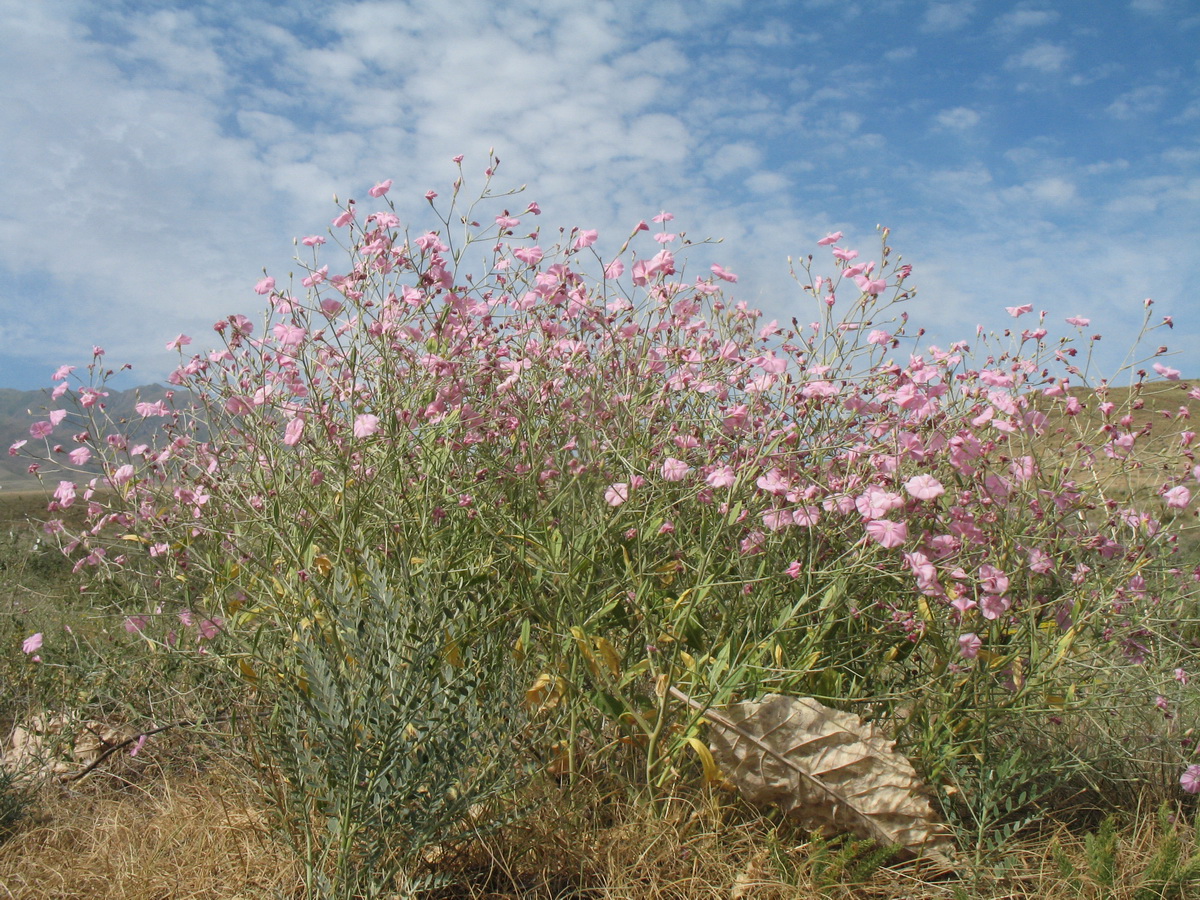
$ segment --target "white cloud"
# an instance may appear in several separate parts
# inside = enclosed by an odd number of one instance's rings
[[[773,195],[788,190],[791,182],[784,176],[777,173],[763,171],[755,173],[745,180],[746,187],[752,192],[759,195]]]
[[[1029,69],[1046,74],[1052,74],[1062,71],[1071,56],[1070,51],[1061,45],[1048,42],[1040,42],[1022,52],[1010,56],[1006,63],[1006,68],[1015,69],[1020,68]]]
[[[934,2],[927,7],[923,17],[921,27],[923,31],[939,33],[959,30],[965,26],[974,14],[976,3],[972,0],[950,0],[950,2]]]
[[[1120,95],[1106,108],[1105,112],[1114,118],[1121,120],[1128,120],[1141,116],[1156,112],[1165,100],[1168,92],[1165,87],[1158,85],[1148,85],[1131,90]]]
[[[720,178],[737,171],[758,166],[762,160],[762,151],[753,145],[743,142],[722,145],[712,154],[706,163],[706,168],[712,178]]]
[[[774,20],[757,29],[751,29],[740,27],[731,30],[728,37],[729,42],[734,45],[764,48],[786,46],[794,43],[796,39],[790,26],[786,23]]]
[[[449,5],[393,0],[308,6],[300,13],[270,4],[221,8],[217,0],[187,12],[105,5],[103,28],[72,23],[95,7],[81,0],[0,0],[9,43],[0,57],[0,160],[0,364],[19,355],[73,361],[94,340],[158,376],[166,355],[152,352],[180,331],[198,332],[222,314],[259,308],[251,289],[264,265],[281,281],[290,267],[291,237],[321,231],[333,215],[331,195],[355,196],[367,212],[366,186],[388,176],[405,225],[430,219],[420,194],[432,187],[449,197],[453,153],[466,153],[467,192],[479,186],[484,150],[493,144],[504,161],[496,185],[528,184],[546,213],[537,223],[554,235],[559,225],[595,227],[618,244],[634,223],[665,206],[693,238],[726,237],[726,244],[693,250],[697,266],[718,260],[742,274],[736,293],[785,322],[802,303],[786,274],[786,256],[805,256],[823,233],[840,229],[866,254],[880,218],[896,228],[892,243],[916,265],[922,305],[970,325],[992,298],[975,287],[979,272],[1005,272],[1009,251],[1027,267],[1005,279],[1015,295],[1054,292],[1073,313],[1091,296],[1152,293],[1156,258],[1186,258],[1195,242],[1196,160],[1186,132],[1153,158],[1115,150],[1103,158],[1081,129],[1077,160],[1060,158],[1064,141],[1048,126],[1042,143],[1020,132],[1005,137],[1019,148],[991,168],[990,124],[1003,121],[1002,82],[948,78],[941,58],[915,49],[937,39],[917,33],[972,28],[992,41],[1003,26],[1026,32],[1049,24],[1042,7],[1025,6],[989,25],[975,3],[936,3],[872,46],[856,34],[852,54],[839,46],[854,12],[834,2],[802,25],[822,38],[793,56],[758,50],[775,39],[801,40],[746,4],[552,0],[464,0]],[[1023,46],[1006,64],[1023,78],[1064,72],[1075,57],[1063,43]],[[943,168],[931,171],[906,145],[914,122],[971,135],[969,140],[940,140]],[[1061,261],[1099,256],[1133,267],[1110,283]],[[1105,105],[1093,103],[1065,122],[1086,125]],[[1076,57],[1088,60],[1086,38],[1073,35]],[[895,23],[904,10],[870,11]],[[1160,183],[1140,177],[1165,171],[1173,177]]]
[[[941,110],[935,117],[936,122],[941,128],[959,131],[965,131],[975,127],[980,122],[981,116],[977,111],[964,107],[956,107],[951,109]]]
[[[907,45],[890,49],[884,53],[884,59],[889,62],[899,62],[913,58],[917,52],[916,46]]]
[[[995,26],[998,31],[1009,36],[1014,35],[1026,29],[1043,27],[1057,21],[1059,17],[1059,12],[1053,10],[1037,9],[1016,9],[1004,14],[995,20]]]

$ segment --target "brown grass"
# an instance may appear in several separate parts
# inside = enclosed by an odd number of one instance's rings
[[[163,773],[138,785],[116,779],[70,789],[58,785],[43,788],[38,816],[0,848],[0,898],[78,900],[232,900],[236,898],[299,897],[297,869],[289,853],[270,838],[257,803],[244,778],[228,770]]]
[[[860,874],[837,862],[837,845],[820,840],[768,813],[757,813],[726,793],[689,792],[656,816],[644,805],[584,784],[574,789],[547,779],[521,798],[529,813],[498,832],[441,846],[427,856],[429,871],[445,876],[447,886],[429,895],[432,900],[470,900],[594,898],[600,900],[763,900],[826,898],[842,900],[1013,900],[1017,898],[1146,900],[1137,887],[1164,838],[1153,809],[1133,813],[1119,831],[1114,886],[1105,890],[1092,875],[1084,835],[1097,829],[1095,823],[1049,824],[1040,832],[1006,846],[1001,857],[931,880],[911,863],[897,863]],[[188,756],[183,734],[173,743],[134,761],[123,755],[79,784],[43,786],[35,815],[0,850],[0,900],[246,900],[303,899],[299,865],[289,849],[271,835],[260,784],[246,762],[233,757],[205,766]],[[1196,852],[1195,830],[1184,821],[1178,829],[1185,858]],[[1069,860],[1074,872],[1064,876],[1062,859]]]

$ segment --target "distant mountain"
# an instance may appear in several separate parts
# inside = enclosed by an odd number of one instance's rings
[[[38,479],[28,473],[30,452],[43,457],[60,444],[64,451],[59,457],[66,463],[65,454],[79,445],[71,437],[89,428],[88,424],[80,415],[72,391],[55,402],[51,399],[49,389],[22,391],[0,388],[0,491],[35,490],[39,487]],[[122,391],[112,390],[93,407],[99,423],[107,421],[116,422],[94,439],[124,428],[127,423],[143,421],[134,408],[138,402],[153,402],[163,398],[169,390],[160,385],[147,385]],[[69,414],[48,438],[36,439],[30,435],[30,426],[39,421],[45,421],[51,409],[65,409]],[[162,419],[144,419],[146,425],[137,427],[148,436]],[[58,480],[52,465],[42,464],[42,472],[48,476],[51,486]],[[7,455],[12,443],[25,439],[27,443],[16,456]]]

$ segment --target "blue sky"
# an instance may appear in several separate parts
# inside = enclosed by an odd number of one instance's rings
[[[94,343],[136,366],[131,384],[160,379],[174,365],[164,343],[182,331],[208,346],[214,320],[261,307],[252,289],[265,268],[282,281],[290,269],[293,238],[324,230],[335,213],[331,196],[362,198],[371,185],[388,177],[404,223],[423,226],[425,190],[448,192],[456,153],[476,186],[490,146],[503,159],[500,184],[526,184],[543,209],[542,228],[599,228],[602,249],[615,250],[633,224],[666,208],[690,237],[723,237],[723,245],[696,249],[692,266],[717,262],[742,275],[733,293],[782,321],[815,317],[788,273],[787,257],[820,252],[816,240],[837,229],[869,259],[878,255],[877,224],[887,224],[920,292],[909,312],[941,344],[1014,324],[1002,308],[1027,302],[1046,312],[1051,335],[1074,332],[1062,319],[1086,315],[1104,338],[1095,350],[1100,374],[1120,366],[1152,297],[1155,322],[1173,315],[1177,327],[1149,337],[1178,351],[1167,363],[1200,377],[1200,304],[1194,284],[1200,256],[1200,10],[1193,0],[1066,0],[1039,2],[891,0],[475,0],[272,3],[243,0],[203,3],[0,0],[0,387],[39,388],[60,363],[87,363]]]

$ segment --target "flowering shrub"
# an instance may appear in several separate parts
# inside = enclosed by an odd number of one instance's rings
[[[921,349],[902,303],[912,296],[911,267],[895,260],[884,229],[878,260],[864,260],[835,233],[817,241],[831,264],[823,275],[811,255],[798,268],[797,318],[781,324],[724,295],[738,277],[717,263],[687,275],[694,248],[665,212],[637,225],[612,258],[601,256],[598,232],[572,228],[547,241],[536,225],[539,208],[490,191],[494,158],[480,200],[460,208],[461,176],[438,230],[409,234],[384,182],[370,189],[371,212],[348,200],[329,231],[350,259],[340,270],[323,260],[324,236],[305,237],[300,285],[258,281],[267,308],[260,322],[236,314],[214,325],[220,347],[194,356],[184,334],[168,344],[182,354],[169,399],[138,406],[142,420],[160,423],[157,440],[134,440],[102,416],[106,374],[99,355],[78,387],[67,367],[56,373],[55,399],[73,399],[30,429],[33,439],[49,442],[70,422],[72,464],[100,463],[102,476],[60,481],[49,511],[85,502],[90,528],[63,538],[82,569],[139,574],[149,598],[143,625],[186,608],[225,636],[214,644],[260,690],[293,676],[285,638],[337,633],[321,600],[333,578],[352,585],[369,568],[420,605],[424,590],[488,599],[528,685],[523,699],[529,718],[551,720],[550,765],[567,774],[603,758],[655,793],[677,778],[699,723],[670,702],[671,685],[716,703],[771,691],[805,694],[888,721],[933,778],[945,778],[1001,740],[1052,741],[1045,752],[1077,760],[1153,748],[1181,772],[1195,749],[1173,729],[1196,706],[1187,679],[1197,671],[1193,573],[1165,519],[1192,510],[1191,432],[1158,465],[1149,497],[1139,452],[1147,431],[1133,428],[1137,391],[1119,409],[1106,386],[1089,390],[1082,334],[1052,343],[1045,317],[990,354],[987,339]],[[476,637],[448,624],[437,640],[450,661]],[[1194,762],[1182,786],[1195,791]]]

